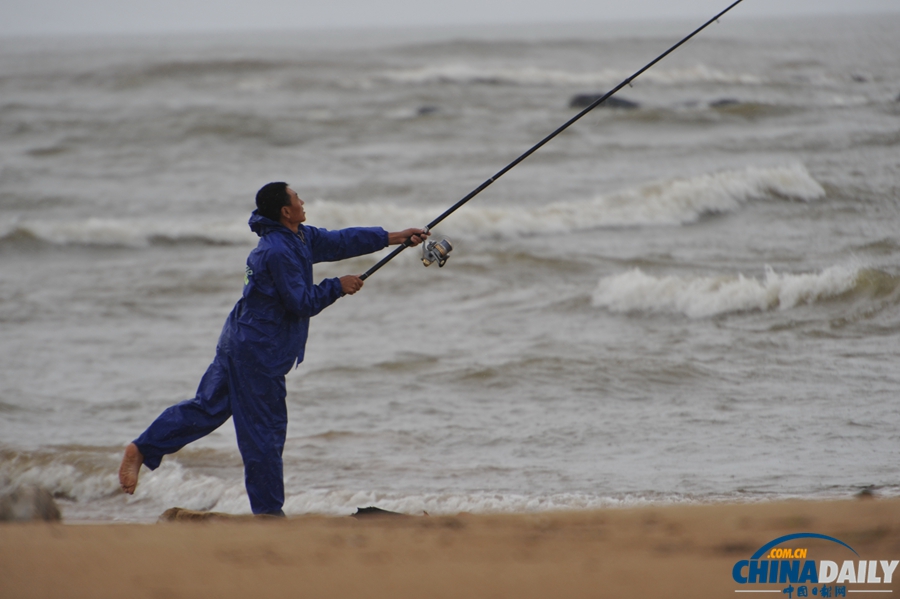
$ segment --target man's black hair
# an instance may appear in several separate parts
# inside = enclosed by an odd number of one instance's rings
[[[272,182],[263,186],[256,194],[256,204],[259,214],[276,222],[280,222],[281,216],[281,208],[290,205],[290,197],[286,191],[288,186],[287,182]]]

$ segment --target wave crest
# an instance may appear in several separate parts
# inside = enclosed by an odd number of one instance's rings
[[[441,232],[459,238],[510,237],[539,234],[558,234],[605,227],[690,224],[705,215],[734,212],[749,201],[780,198],[801,201],[811,201],[823,197],[826,193],[801,164],[787,166],[726,171],[683,179],[666,180],[600,196],[588,201],[553,202],[534,207],[468,205],[441,226]],[[94,218],[77,221],[47,221],[17,222],[0,231],[0,244],[10,246],[39,243],[53,246],[142,247],[174,244],[253,245],[257,239],[242,216],[240,220],[204,222],[196,219],[177,220],[149,218],[122,219]],[[313,225],[333,229],[355,226],[379,225],[389,229],[401,229],[417,224],[425,224],[444,211],[444,206],[413,207],[379,203],[347,204],[313,199],[306,204]]]
[[[20,485],[35,485],[48,489],[55,497],[73,500],[96,500],[111,497],[119,492],[115,461],[118,456],[111,457],[87,448],[69,448],[65,451],[57,451],[50,449],[31,452],[22,452],[5,447],[0,447],[0,485],[14,488]]]
[[[748,201],[781,198],[802,201],[811,201],[824,197],[825,191],[800,164],[768,168],[750,168],[658,182],[598,197],[586,202],[555,202],[536,207],[488,207],[467,205],[441,226],[441,231],[455,237],[513,236],[548,233],[565,233],[602,227],[689,224],[708,214],[735,212]],[[412,223],[426,223],[442,212],[443,208],[409,208],[389,205],[363,204],[348,206],[325,202],[310,202],[309,214],[328,228],[339,228],[361,223],[386,222],[392,227],[405,227]]]
[[[165,221],[153,219],[134,219],[90,218],[85,220],[16,222],[0,235],[0,243],[7,245],[45,244],[52,246],[81,246],[142,248],[157,245],[169,245],[181,243],[195,243],[211,245],[233,245],[253,243],[256,238],[244,222]]]
[[[798,274],[778,273],[767,265],[763,279],[748,278],[740,274],[736,276],[693,276],[683,277],[671,276],[655,277],[636,269],[620,274],[602,278],[593,293],[592,304],[615,312],[650,312],[683,314],[691,318],[702,318],[735,312],[784,310],[843,295],[859,288],[862,293],[870,287],[872,278],[894,277],[861,267],[834,266],[817,273]],[[894,279],[894,288],[899,283]]]
[[[490,67],[473,66],[463,63],[448,63],[440,65],[432,65],[415,68],[389,71],[379,74],[375,79],[392,83],[418,85],[435,83],[558,86],[614,86],[633,73],[615,69],[607,69],[590,72],[576,72],[530,66],[517,68],[500,66]],[[703,83],[716,83],[750,85],[759,85],[764,81],[755,75],[725,72],[700,64],[691,67],[678,69],[662,69],[650,71],[641,75],[642,81],[664,85]]]

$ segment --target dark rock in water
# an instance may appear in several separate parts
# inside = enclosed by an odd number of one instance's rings
[[[385,517],[410,517],[406,514],[398,513],[385,510],[375,507],[366,507],[362,508],[358,508],[354,514],[351,514],[351,517],[358,518]]]
[[[899,93],[895,101],[898,102],[900,102],[900,95]]]
[[[612,96],[599,105],[598,107],[630,109],[634,109],[639,108],[639,103],[623,98]],[[569,108],[586,108],[605,94],[577,94],[570,99]]]
[[[236,516],[224,513],[204,511],[190,510],[178,507],[168,509],[159,516],[158,522],[197,521],[224,520],[245,519],[252,518],[252,516]]]
[[[869,485],[860,490],[856,495],[857,498],[862,499],[871,499],[875,498],[875,488],[873,485]]]
[[[61,521],[61,513],[51,493],[43,488],[30,485],[23,485],[10,492],[4,492],[0,497],[0,521],[14,521],[18,522],[38,520],[49,521]]]
[[[430,105],[423,105],[418,108],[417,113],[418,116],[426,116],[434,114],[440,112],[440,108],[438,106]]]
[[[740,100],[732,98],[723,98],[711,102],[710,107],[714,108],[718,108],[738,105],[742,103]]]
[[[158,523],[171,522],[196,522],[219,521],[247,521],[270,520],[284,520],[286,516],[282,513],[278,514],[260,514],[256,515],[246,514],[236,515],[219,512],[215,512],[198,510],[191,510],[184,508],[174,507],[168,509],[160,515],[157,521]]]

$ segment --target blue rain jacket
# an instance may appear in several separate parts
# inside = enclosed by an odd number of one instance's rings
[[[219,339],[217,350],[265,374],[279,376],[286,374],[297,363],[303,360],[310,319],[341,297],[342,289],[338,278],[325,279],[318,284],[313,283],[313,264],[318,262],[337,261],[381,250],[388,246],[388,233],[382,228],[349,228],[335,231],[302,225],[296,234],[283,225],[260,215],[254,210],[249,221],[250,228],[261,237],[257,247],[248,256],[243,294],[226,321]]]

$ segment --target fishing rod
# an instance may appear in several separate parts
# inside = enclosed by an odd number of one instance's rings
[[[584,116],[656,64],[739,4],[743,0],[737,0],[723,10],[611,90],[594,101],[580,112],[518,157],[452,206],[425,227],[425,231],[429,232],[437,225],[505,174]],[[445,264],[452,246],[447,238],[442,240],[428,242],[423,245],[423,263],[427,266],[436,261],[440,267]],[[370,276],[408,247],[412,246],[411,240],[407,240],[359,277],[364,280]]]

